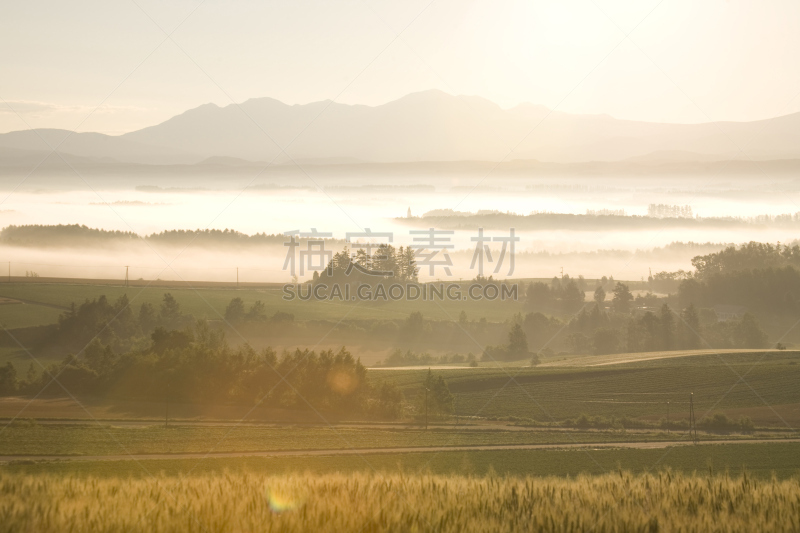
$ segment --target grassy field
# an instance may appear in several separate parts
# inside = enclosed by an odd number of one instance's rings
[[[11,305],[7,304],[5,305],[0,305],[0,325],[4,328],[11,329],[57,323],[59,315],[64,312],[56,308],[30,304],[17,304]]]
[[[669,400],[669,415],[672,420],[688,419],[689,397],[692,392],[698,418],[714,412],[724,412],[732,417],[749,416],[756,424],[783,427],[800,425],[800,367],[798,354],[785,352],[756,352],[683,357],[595,367],[499,368],[489,365],[474,369],[442,369],[435,371],[444,376],[456,398],[457,409],[460,415],[490,417],[514,416],[546,422],[576,417],[583,413],[593,416],[616,417],[633,417],[656,421],[667,417]],[[374,371],[370,374],[374,380],[394,380],[410,395],[416,394],[427,369]]]
[[[0,430],[0,455],[122,455],[127,454],[228,452],[378,448],[422,446],[500,445],[507,444],[557,444],[664,441],[685,438],[685,432],[650,432],[527,430],[504,430],[475,428],[440,428],[427,430],[402,428],[302,427],[283,427],[243,426],[236,427],[208,426],[176,426],[166,428],[162,425],[145,426],[43,425],[27,426],[24,422],[13,424]],[[703,434],[703,440],[720,439],[724,436]],[[739,438],[739,435],[725,435],[724,439]]]
[[[780,479],[797,478],[800,474],[800,443],[768,443],[702,444],[695,446],[679,446],[662,449],[623,449],[607,448],[508,450],[478,451],[456,451],[421,453],[386,453],[367,455],[329,456],[256,457],[157,459],[133,461],[43,461],[29,460],[0,464],[0,473],[49,473],[119,477],[146,477],[161,473],[171,476],[181,476],[191,473],[221,474],[227,471],[263,474],[308,473],[316,475],[337,472],[434,473],[444,475],[458,474],[482,476],[492,472],[510,476],[575,476],[583,473],[597,475],[624,470],[639,473],[669,469],[685,473],[702,472],[741,474],[745,472],[761,479],[768,479],[774,475]]]
[[[323,531],[659,531],[736,532],[797,530],[800,521],[798,480],[758,480],[752,474],[740,477],[684,474],[672,471],[635,475],[614,467],[614,472],[592,477],[498,477],[494,466],[481,477],[469,477],[469,466],[481,459],[457,453],[452,459],[468,470],[457,475],[406,472],[368,472],[328,473],[309,476],[313,463],[305,464],[305,474],[279,473],[287,465],[253,468],[242,463],[225,472],[209,474],[199,470],[184,478],[165,475],[136,479],[70,473],[32,474],[0,468],[0,531]],[[537,459],[531,455],[512,457],[512,464],[532,464]]]
[[[329,301],[304,302],[297,299],[284,302],[282,289],[212,289],[204,288],[195,290],[182,288],[102,286],[87,285],[10,283],[0,285],[0,296],[11,298],[20,298],[35,302],[66,307],[104,295],[112,302],[125,293],[136,311],[142,303],[150,303],[158,307],[165,293],[170,292],[180,304],[183,312],[199,318],[220,319],[232,298],[240,297],[247,308],[258,299],[266,305],[266,313],[269,317],[277,311],[294,314],[297,320],[338,320],[345,316],[349,319],[405,319],[411,312],[420,311],[426,318],[438,320],[456,320],[463,309],[473,321],[483,317],[490,321],[504,321],[523,309],[523,301],[441,301],[351,302]],[[13,327],[55,322],[59,313],[57,309],[30,305],[31,313],[25,320],[18,319]],[[0,305],[0,322],[5,316],[11,321],[12,312],[4,316]]]

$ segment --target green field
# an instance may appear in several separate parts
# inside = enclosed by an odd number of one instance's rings
[[[758,424],[780,427],[796,427],[800,421],[800,367],[798,354],[782,352],[702,355],[595,367],[541,368],[483,366],[475,369],[443,369],[435,371],[444,376],[456,398],[458,412],[463,416],[498,417],[513,416],[545,422],[559,421],[585,414],[592,416],[641,418],[656,421],[669,415],[672,420],[688,419],[689,395],[693,393],[697,417],[721,411],[735,417],[749,416]],[[426,370],[381,370],[370,373],[374,380],[393,379],[411,395],[416,393]],[[742,382],[738,377],[747,375]]]
[[[63,311],[56,308],[30,304],[19,304],[7,305],[0,305],[0,327],[7,329],[12,329],[50,324],[58,322],[58,317]]]
[[[560,449],[432,452],[428,453],[390,453],[344,456],[245,457],[215,458],[157,459],[134,461],[19,461],[0,465],[0,473],[45,473],[132,477],[146,477],[161,473],[171,476],[180,476],[190,472],[199,473],[248,472],[256,474],[359,472],[395,472],[476,475],[485,475],[491,471],[501,475],[574,476],[584,473],[596,475],[624,470],[637,473],[669,469],[686,473],[747,473],[766,480],[774,474],[781,479],[800,477],[800,443],[776,443],[706,444],[670,447],[665,449]]]
[[[771,523],[777,528],[794,523],[797,507],[780,507],[800,493],[800,443],[781,440],[796,437],[800,418],[800,353],[755,351],[622,361],[620,355],[575,358],[564,354],[549,358],[547,366],[529,367],[525,361],[501,365],[483,362],[476,368],[436,367],[433,373],[445,377],[461,426],[453,418],[437,420],[429,430],[390,424],[341,424],[331,427],[288,425],[213,425],[212,420],[237,420],[250,406],[236,403],[170,405],[171,425],[124,419],[157,418],[165,407],[158,402],[115,401],[99,397],[82,399],[83,407],[66,398],[2,398],[4,416],[29,416],[62,419],[59,424],[24,419],[0,422],[0,455],[25,458],[0,464],[0,532],[7,530],[251,531],[255,529],[367,530],[480,531],[502,524],[506,530],[531,530],[532,516],[559,516],[559,525],[541,522],[543,531],[590,531],[600,522],[612,530],[669,530],[703,522],[703,530],[750,531]],[[258,298],[267,303],[267,314],[279,311],[294,313],[299,321],[336,320],[349,311],[348,319],[405,319],[412,310],[422,310],[427,318],[450,319],[465,309],[471,319],[505,320],[522,308],[522,303],[449,303],[445,313],[434,303],[358,304],[283,302],[275,291],[199,289],[135,289],[58,285],[26,285],[0,287],[0,295],[60,306],[105,294],[111,301],[126,292],[136,308],[142,301],[158,305],[165,291],[174,294],[186,313],[218,320],[231,298],[242,297],[247,307]],[[662,431],[656,427],[668,415],[673,422],[686,421],[691,393],[698,418],[720,412],[735,420],[748,416],[758,428],[754,433],[700,431],[702,444],[647,448],[647,443],[689,440],[685,430]],[[370,382],[395,381],[404,393],[409,421],[428,368],[369,369]],[[296,512],[278,513],[252,491],[283,484],[301,491],[304,504]],[[29,314],[9,315],[16,328],[56,320],[59,309],[27,304],[10,306]],[[15,347],[0,348],[0,363],[10,360],[24,372],[30,357]],[[454,446],[540,445],[555,448],[520,450],[453,450]],[[577,428],[580,415],[614,423],[613,430]],[[624,506],[596,501],[623,489],[643,495],[624,499]],[[306,454],[314,449],[317,454],[246,458],[235,453],[289,451]],[[280,416],[281,406],[269,401],[252,418]],[[657,512],[640,511],[654,491],[660,491]],[[388,484],[404,491],[403,502],[381,492]],[[549,489],[571,494],[568,500],[542,497]],[[539,487],[540,495],[519,497],[520,487]],[[328,450],[357,450],[353,455],[324,455]],[[414,447],[442,447],[447,449],[409,453]],[[230,457],[202,458],[208,452],[231,453]],[[642,448],[614,447],[614,443],[641,443]],[[100,423],[67,421],[96,416]],[[775,439],[768,443],[746,442],[754,437]],[[726,505],[721,512],[711,502],[716,498]],[[239,504],[248,507],[238,515],[231,514]],[[747,481],[728,478],[745,473]],[[459,486],[460,494],[441,488]],[[742,442],[713,444],[716,439]],[[466,493],[475,501],[465,506]]]
[[[666,441],[686,438],[686,432],[631,432],[607,431],[490,429],[477,427],[424,429],[392,428],[313,427],[213,426],[175,426],[166,428],[162,425],[143,426],[83,425],[42,425],[27,426],[24,422],[13,424],[0,430],[0,455],[113,455],[163,453],[249,452],[254,451],[348,449],[430,446],[499,445],[508,444],[557,444]],[[724,437],[704,434],[703,440],[719,439]],[[725,439],[740,438],[736,435],[724,435]]]
[[[668,417],[673,422],[688,420],[690,394],[693,394],[697,419],[722,412],[734,420],[748,416],[756,426],[787,430],[800,426],[800,366],[796,352],[755,352],[689,356],[594,367],[551,367],[499,366],[483,363],[477,368],[438,367],[433,372],[444,377],[454,397],[455,412],[461,417],[493,418],[516,417],[519,423],[529,419],[542,424],[559,423],[582,416],[622,419],[626,417],[655,425]],[[428,369],[415,368],[368,370],[369,379],[376,385],[385,380],[397,382],[409,403],[414,403]],[[126,402],[117,405],[112,401],[99,404],[95,400],[87,405],[97,418],[130,418],[159,416],[164,406]],[[199,405],[173,406],[174,418],[238,419],[250,409],[246,406],[205,406]],[[38,403],[20,416],[46,418],[86,418],[86,412],[68,402]],[[24,373],[29,363],[29,355],[8,347],[0,353],[0,360],[13,360]],[[1,416],[13,417],[21,407],[12,401]],[[269,412],[259,410],[253,414],[259,420],[270,421]],[[321,422],[309,412],[309,422]],[[47,405],[53,405],[53,412],[49,414]],[[267,403],[264,408],[277,407]]]
[[[439,301],[353,302],[325,301],[307,302],[298,300],[284,301],[282,289],[215,289],[201,288],[195,289],[154,287],[140,288],[136,287],[51,284],[0,284],[0,296],[65,307],[104,295],[112,302],[126,293],[135,311],[143,303],[150,303],[158,307],[165,293],[170,292],[180,304],[183,312],[199,318],[220,319],[232,298],[240,297],[247,308],[258,299],[265,304],[268,317],[278,311],[294,314],[297,320],[339,320],[345,316],[349,319],[405,319],[411,312],[420,311],[427,318],[437,320],[456,320],[463,309],[473,321],[483,317],[490,321],[504,321],[523,309],[523,301]],[[32,314],[8,327],[20,327],[57,321],[58,310],[41,306],[31,306]],[[7,315],[0,314],[0,319]]]

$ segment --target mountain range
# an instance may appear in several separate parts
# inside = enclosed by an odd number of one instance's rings
[[[176,165],[208,164],[234,166],[271,161],[281,166],[296,161],[332,164],[534,160],[553,163],[611,162],[615,161],[672,163],[741,160],[800,159],[800,113],[752,122],[714,122],[695,124],[654,123],[616,119],[610,116],[570,114],[526,103],[507,110],[485,99],[471,96],[455,96],[433,90],[411,94],[379,106],[350,105],[327,101],[291,106],[271,98],[258,98],[222,107],[208,103],[149,127],[117,136],[52,129],[27,130],[0,134],[0,166],[24,166],[38,160],[54,146],[75,164],[111,166],[121,164]]]

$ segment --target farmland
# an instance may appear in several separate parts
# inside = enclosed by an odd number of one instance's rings
[[[70,529],[154,531],[218,529],[232,531],[303,529],[465,531],[497,527],[501,520],[507,530],[589,530],[599,524],[608,530],[694,527],[699,531],[743,531],[771,520],[777,529],[797,519],[791,512],[775,515],[798,494],[800,445],[795,428],[800,424],[800,355],[797,351],[728,349],[597,355],[549,353],[537,367],[525,360],[449,363],[363,370],[370,387],[396,386],[402,406],[398,419],[381,420],[366,412],[334,412],[328,403],[310,408],[261,393],[249,402],[227,397],[171,400],[158,389],[149,397],[80,394],[76,400],[58,390],[37,396],[21,394],[0,398],[0,513],[7,528],[40,531]],[[232,298],[240,298],[246,307],[261,299],[268,314],[294,313],[295,335],[335,346],[354,331],[386,350],[404,334],[396,327],[389,338],[373,332],[368,324],[392,320],[401,327],[412,311],[422,310],[426,320],[453,321],[464,310],[473,329],[484,315],[503,336],[515,313],[524,310],[522,302],[386,303],[284,302],[275,289],[175,289],[30,283],[0,286],[2,296],[27,303],[0,306],[10,330],[53,323],[65,307],[104,295],[110,302],[127,293],[134,308],[144,302],[158,307],[169,291],[186,314],[209,319],[234,339],[238,332],[219,321]],[[428,368],[445,382],[452,397],[452,412],[433,415],[426,430],[420,406]],[[21,376],[31,361],[58,362],[65,356],[54,349],[28,352],[8,343],[0,349],[0,362],[12,361]],[[268,321],[240,330],[263,346],[290,328]],[[700,444],[693,446],[687,430],[691,397],[700,425]],[[93,503],[99,500],[112,509],[120,497],[136,503],[111,513]],[[612,508],[610,496],[624,490],[634,495]],[[704,425],[714,415],[730,425],[722,427]],[[642,511],[643,494],[650,494],[649,509]],[[460,494],[469,494],[476,500],[466,506]],[[174,505],[184,509],[178,525]],[[716,512],[716,521],[696,518]],[[62,502],[43,511],[46,501]],[[464,334],[470,350],[475,340]],[[402,486],[403,502],[395,496]],[[543,522],[531,522],[531,512]]]
[[[375,449],[380,448],[495,445],[608,443],[688,440],[686,432],[646,431],[603,431],[543,429],[533,430],[519,427],[477,426],[466,427],[440,426],[426,430],[421,427],[349,425],[322,427],[226,425],[165,425],[61,424],[30,424],[25,420],[12,423],[0,432],[0,455],[25,455],[34,458],[38,455],[60,455],[67,456],[175,453],[236,452],[293,450]],[[755,438],[751,435],[710,435],[703,435],[704,441]],[[780,439],[790,435],[765,435],[759,436]]]
[[[266,314],[271,315],[278,311],[294,314],[297,320],[338,320],[345,316],[350,319],[403,319],[414,311],[420,311],[430,319],[449,320],[456,318],[462,310],[474,318],[485,317],[494,321],[502,321],[523,310],[521,302],[505,301],[430,301],[348,302],[335,300],[309,302],[296,299],[287,302],[283,298],[284,294],[281,288],[238,289],[232,288],[175,288],[155,286],[133,287],[98,285],[19,283],[0,283],[0,296],[25,299],[31,302],[67,308],[73,303],[77,304],[105,295],[111,302],[126,293],[135,308],[146,302],[157,306],[166,292],[171,293],[178,301],[185,313],[214,320],[221,319],[230,300],[239,296],[248,307],[258,299],[266,305]],[[56,322],[59,310],[32,303],[24,307],[29,307],[24,318],[7,327],[19,327]],[[5,310],[8,317],[12,316],[15,311]]]
[[[150,459],[86,461],[63,458],[59,460],[38,460],[31,458],[0,464],[0,474],[9,473],[84,475],[130,478],[150,477],[160,473],[177,476],[198,473],[248,472],[264,475],[307,472],[317,474],[340,472],[363,472],[461,474],[484,476],[493,472],[506,476],[574,476],[582,474],[598,475],[623,469],[638,473],[670,469],[689,474],[696,472],[741,474],[745,472],[762,480],[775,476],[781,479],[797,478],[800,473],[800,444],[791,442],[757,443],[742,442],[734,444],[708,444],[651,448],[595,448],[590,445],[576,449],[563,449],[556,447],[550,449],[450,451],[423,453],[358,453],[338,456],[321,454],[272,457],[237,456],[208,458],[200,456]]]
[[[463,415],[489,417],[515,416],[547,423],[576,417],[581,414],[609,417],[631,417],[657,421],[668,416],[678,420],[688,418],[689,397],[693,392],[695,405],[700,417],[718,411],[729,412],[731,416],[749,416],[758,424],[780,427],[796,427],[800,420],[800,393],[796,386],[800,376],[799,356],[792,352],[732,353],[710,354],[592,367],[551,367],[543,368],[487,366],[475,369],[440,370],[457,399],[457,411]],[[422,370],[373,371],[374,379],[394,379],[411,394],[415,394]]]
[[[733,353],[706,354],[592,367],[556,366],[533,368],[517,365],[501,366],[484,362],[478,368],[451,368],[443,366],[434,371],[446,380],[453,395],[455,415],[480,419],[512,417],[545,425],[558,423],[581,416],[639,420],[656,425],[663,419],[676,422],[688,420],[689,398],[692,393],[698,419],[718,413],[724,413],[731,418],[749,417],[757,427],[792,428],[800,426],[800,393],[796,385],[800,379],[799,356],[794,352],[737,352]],[[0,417],[86,419],[91,417],[103,420],[163,417],[164,405],[158,402],[106,402],[89,398],[80,407],[69,399],[42,399],[29,403],[23,399],[5,398],[0,401]],[[267,421],[281,418],[273,410],[233,404],[194,405],[177,403],[171,407],[172,416],[178,419],[238,420],[246,415],[251,420]],[[411,369],[376,369],[367,371],[370,380],[378,385],[384,381],[396,382],[409,402],[415,402],[427,368]],[[323,423],[317,415],[311,414],[305,420],[314,423]],[[26,354],[19,354],[17,361],[31,360]]]
[[[63,311],[56,308],[38,305],[22,304],[6,304],[0,306],[0,323],[6,328],[10,329],[51,324],[57,322],[59,316]]]
[[[0,473],[0,513],[4,530],[56,531],[75,530],[110,531],[257,531],[374,531],[378,530],[415,531],[628,531],[751,531],[756,530],[785,531],[796,529],[798,523],[797,480],[755,480],[751,477],[701,476],[667,472],[637,475],[623,472],[579,478],[499,478],[494,474],[483,477],[361,473],[310,475],[287,474],[266,476],[254,473],[194,474],[185,478],[159,476],[156,480],[48,475],[34,476]]]

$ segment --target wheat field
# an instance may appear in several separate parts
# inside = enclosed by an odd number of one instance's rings
[[[161,476],[148,479],[77,477],[42,475],[0,474],[0,532],[128,531],[169,532],[279,532],[310,531],[327,532],[428,531],[477,532],[494,531],[603,532],[619,531],[642,532],[672,531],[709,532],[800,531],[800,483],[797,479],[764,481],[743,477],[683,475],[664,471],[656,474],[634,475],[624,472],[591,477],[565,478],[505,478],[492,475],[476,478],[458,476],[351,474],[258,476],[250,474],[201,475],[184,478]]]

